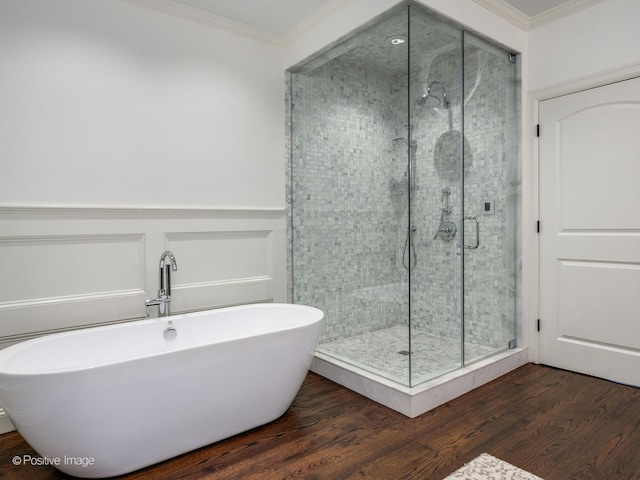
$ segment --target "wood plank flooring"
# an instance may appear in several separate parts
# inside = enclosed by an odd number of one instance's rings
[[[377,479],[386,480],[417,479],[440,480],[480,454],[486,452],[548,480],[589,479],[599,480],[640,479],[640,390],[582,375],[533,364],[529,364],[415,419],[410,419],[310,372],[289,411],[279,419],[267,425],[122,477],[128,480],[229,479]],[[50,466],[14,466],[11,460],[15,455],[36,454],[16,432],[0,435],[0,479],[70,479]]]

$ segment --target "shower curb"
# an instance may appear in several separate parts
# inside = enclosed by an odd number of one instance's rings
[[[515,348],[461,368],[414,387],[407,387],[321,353],[315,353],[310,370],[366,397],[411,418],[414,418],[435,408],[528,363],[528,348]]]

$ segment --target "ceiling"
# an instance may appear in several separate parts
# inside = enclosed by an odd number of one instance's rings
[[[505,2],[530,17],[534,17],[564,4],[570,3],[570,0],[505,0]]]
[[[351,0],[129,0],[176,14],[219,26],[227,21],[229,29],[235,27],[274,43],[284,43]],[[528,30],[539,25],[570,14],[606,0],[474,0],[475,2],[501,16],[524,30]]]

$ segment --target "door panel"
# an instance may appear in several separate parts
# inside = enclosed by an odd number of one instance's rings
[[[640,79],[634,79],[540,102],[540,131],[541,300],[540,361],[546,364],[640,386],[640,190],[638,183],[640,174]]]
[[[637,183],[640,178],[640,157],[637,125],[640,114],[640,104],[613,100],[575,112],[556,120],[556,134],[558,161],[559,200],[558,205],[562,207],[561,216],[562,230],[581,229],[620,229],[640,228],[640,216],[636,210],[640,200],[640,190]],[[595,89],[584,95],[585,99],[593,101]]]
[[[628,322],[640,309],[640,298],[637,294],[640,290],[640,266],[599,262],[578,262],[560,261],[559,284],[559,291],[565,293],[559,297],[559,318],[564,336],[585,341],[619,346],[623,348],[634,348],[640,335],[640,322]]]

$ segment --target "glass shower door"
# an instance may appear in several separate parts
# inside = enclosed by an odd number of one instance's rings
[[[515,219],[518,200],[518,182],[515,168],[516,136],[515,102],[516,68],[514,56],[465,31],[464,36],[464,163],[463,265],[464,295],[463,313],[464,365],[515,346]]]
[[[292,150],[293,302],[316,306],[325,312],[325,330],[317,351],[321,354],[390,379],[403,385],[409,385],[409,263],[413,260],[407,232],[409,177],[409,156],[414,148],[407,119],[407,60],[408,50],[407,11],[404,9],[319,56],[292,73],[291,99],[292,107]]]
[[[415,188],[411,190],[410,223],[416,232],[411,236],[418,258],[411,264],[410,285],[411,320],[410,325],[411,361],[411,384],[416,385],[462,366],[461,336],[462,332],[461,301],[462,295],[462,255],[460,245],[459,219],[462,214],[462,183],[461,172],[463,151],[462,146],[462,39],[460,30],[448,25],[418,9],[410,8],[409,113],[413,133],[412,140],[416,145],[415,156],[412,160]]]
[[[410,273],[410,324],[411,382],[412,386],[515,346],[515,220],[519,187],[515,167],[516,143],[516,70],[513,56],[477,37],[444,24],[416,9],[410,9],[409,106],[412,140],[416,146],[412,171],[415,176],[410,193],[410,211],[411,239],[417,254]]]

